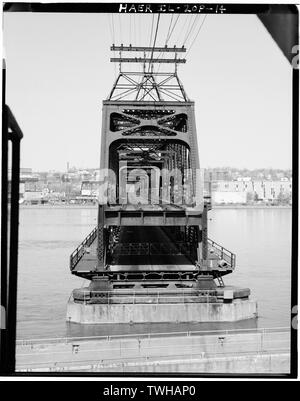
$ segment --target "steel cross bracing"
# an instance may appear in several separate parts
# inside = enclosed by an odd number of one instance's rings
[[[113,101],[127,100],[136,101],[172,101],[187,102],[189,100],[182,84],[177,74],[177,64],[186,62],[186,60],[181,58],[177,58],[177,53],[187,51],[184,47],[180,48],[174,47],[156,47],[150,48],[146,47],[118,46],[113,45],[110,50],[119,52],[120,57],[111,58],[110,61],[119,63],[119,74],[107,99]],[[174,64],[174,71],[166,72],[154,72],[153,63],[170,64]],[[140,63],[142,66],[142,71],[128,72],[122,70],[122,63]],[[145,56],[129,58],[127,57],[122,57],[122,51],[129,52],[143,52]],[[175,53],[175,58],[159,58],[165,52],[171,52]],[[160,53],[158,57],[146,57],[146,52],[152,50],[152,56],[154,52]]]
[[[120,72],[118,77],[107,100],[117,100],[152,101],[163,101],[172,100],[184,102],[188,101],[188,98],[181,82],[180,81],[176,72],[172,73],[136,72]]]

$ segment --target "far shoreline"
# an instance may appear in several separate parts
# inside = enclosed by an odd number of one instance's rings
[[[212,205],[212,210],[215,209],[292,209],[292,205],[269,205],[271,206],[265,205],[214,205],[213,207]]]
[[[87,204],[83,205],[67,204],[52,204],[54,205],[44,204],[28,205],[20,204],[20,209],[77,209],[97,209],[97,204],[92,205],[92,204],[87,205]],[[268,205],[270,206],[264,205],[214,205],[211,210],[220,209],[277,209],[292,209],[292,205]]]

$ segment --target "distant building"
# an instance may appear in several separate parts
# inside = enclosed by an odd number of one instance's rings
[[[246,192],[238,191],[240,192],[232,191],[226,191],[220,192],[222,191],[217,191],[212,193],[212,203],[215,204],[246,204],[247,200],[247,194]]]
[[[212,198],[212,202],[216,204],[221,203],[242,203],[259,201],[275,203],[278,202],[278,203],[282,202],[286,203],[291,200],[292,192],[292,181],[288,179],[281,179],[276,181],[262,180],[249,180],[248,177],[242,177],[246,179],[240,179],[236,181],[215,181],[211,183]]]
[[[239,177],[238,176],[237,181],[242,181],[249,182],[253,179],[250,177]]]

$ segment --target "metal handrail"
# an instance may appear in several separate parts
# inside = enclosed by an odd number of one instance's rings
[[[95,227],[92,231],[83,241],[74,251],[71,255],[70,258],[70,270],[73,271],[76,266],[86,252],[86,248],[90,246],[94,241],[97,235],[97,227]]]
[[[256,328],[234,329],[212,330],[200,330],[166,332],[161,332],[129,334],[120,334],[97,336],[75,337],[60,337],[54,338],[32,339],[27,339],[17,340],[17,345],[21,346],[39,344],[64,343],[70,343],[80,341],[102,340],[107,341],[118,340],[150,338],[165,337],[172,337],[176,336],[183,337],[187,337],[201,335],[228,335],[248,333],[266,334],[276,332],[288,332],[291,330],[290,327],[273,327],[271,328]]]
[[[172,243],[168,242],[144,242],[142,243],[128,243],[116,244],[114,248],[114,253],[118,255],[177,255],[184,254],[187,252],[189,252],[190,244],[185,242],[176,242]]]
[[[17,367],[17,372],[27,372],[62,371],[97,371],[97,369],[109,368],[113,367],[115,368],[120,367],[124,369],[128,366],[138,365],[141,363],[152,363],[157,361],[157,356],[135,356],[120,360],[120,358],[89,359],[85,360],[74,361],[52,362],[50,366],[48,362],[29,363],[25,365],[24,364]],[[270,356],[279,354],[286,355],[290,355],[290,348],[274,348],[264,351],[244,351],[228,353],[224,354],[220,352],[209,353],[203,352],[193,352],[191,355],[187,354],[172,354],[172,356],[165,356],[161,357],[160,362],[166,363],[170,361],[174,363],[182,363],[184,360],[189,359],[189,361],[198,361],[200,356],[201,360],[208,358],[211,359],[223,357],[226,358],[230,357],[249,356],[257,355],[261,354]],[[81,365],[84,363],[89,365]]]
[[[224,247],[220,245],[214,241],[208,238],[208,242],[209,246],[211,246],[214,252],[216,252],[217,256],[224,260],[230,265],[232,269],[234,269],[236,265],[236,256],[235,254]]]
[[[90,359],[86,360],[61,362],[53,363],[49,366],[48,362],[31,363],[24,365],[17,366],[17,372],[65,372],[91,371],[97,372],[98,369],[119,368],[124,372],[127,367],[137,366],[141,363],[151,364],[157,362],[157,357],[139,356],[138,357],[126,358],[126,360],[114,359]],[[222,357],[223,353],[216,353],[194,352],[190,355],[173,354],[171,359],[165,356],[160,362],[163,363],[167,363],[171,361],[174,363],[181,363],[188,358],[190,362],[199,360],[199,356],[202,360],[205,358],[213,359]],[[242,356],[244,357],[262,354],[270,356],[281,354],[286,355],[290,354],[290,348],[275,348],[267,351],[246,351],[227,354],[224,356],[225,358]],[[82,365],[84,363],[87,365]]]

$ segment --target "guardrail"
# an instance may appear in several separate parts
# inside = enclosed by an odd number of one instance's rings
[[[233,271],[236,265],[236,255],[227,249],[220,245],[214,241],[208,238],[208,244],[211,248],[214,254],[215,253],[221,259],[231,266],[231,267]]]
[[[25,346],[53,344],[66,344],[81,341],[83,342],[88,341],[103,341],[126,340],[137,339],[137,340],[158,338],[163,337],[185,337],[209,335],[221,336],[225,336],[237,334],[260,334],[264,335],[272,333],[289,332],[292,330],[288,327],[276,327],[272,328],[256,328],[234,329],[212,330],[200,330],[165,332],[133,334],[121,334],[97,336],[79,337],[61,337],[53,338],[31,339],[27,339],[17,340],[16,343],[19,346]]]
[[[73,271],[76,266],[86,252],[86,248],[90,246],[94,241],[97,235],[97,227],[95,227],[92,231],[84,240],[75,250],[71,255],[70,258],[70,270]]]
[[[115,245],[114,249],[113,251],[115,255],[183,255],[189,252],[190,248],[190,244],[185,242],[159,242],[161,243],[155,242],[145,242],[141,243],[122,243]]]
[[[23,344],[28,347],[24,349],[19,346],[17,354],[17,371],[46,370],[80,370],[85,369],[90,371],[99,369],[132,366],[136,364],[158,362],[163,363],[178,363],[189,362],[206,359],[249,356],[278,355],[282,354],[289,358],[290,350],[290,342],[289,329],[276,329],[272,328],[259,330],[253,329],[217,331],[217,335],[211,335],[209,331],[203,332],[207,335],[203,341],[200,337],[192,339],[192,333],[196,334],[199,332],[188,332],[188,338],[175,336],[171,338],[167,332],[167,338],[155,336],[147,337],[128,335],[119,336],[118,343],[112,343],[113,337],[106,337],[107,341],[102,342],[96,342],[96,337],[90,339],[95,341],[81,342],[79,338],[75,338],[75,342],[58,343],[58,348],[50,347],[50,343],[42,342],[43,352],[39,351],[38,344]],[[132,337],[135,341],[130,341]]]
[[[76,296],[72,293],[70,297],[73,300],[83,304],[87,304],[91,301],[94,303],[104,303],[109,305],[112,304],[124,303],[132,305],[142,303],[154,304],[169,303],[175,303],[179,302],[186,303],[192,303],[199,302],[199,298],[204,303],[210,303],[214,301],[216,302],[217,296],[217,292],[214,290],[201,290],[190,292],[168,291],[167,293],[163,291],[151,292],[132,293],[125,292],[117,294],[115,292],[107,291],[91,291],[87,290],[80,293]]]
[[[224,358],[231,358],[264,355],[275,356],[279,354],[286,355],[290,354],[290,346],[285,346],[278,348],[257,349],[252,351],[228,352],[227,353],[210,351],[208,352],[199,350],[197,346],[190,346],[186,353],[175,353],[171,355],[153,356],[144,356],[125,357],[89,359],[55,362],[31,362],[24,364],[17,365],[16,370],[20,372],[41,371],[81,371],[85,370],[90,371],[97,371],[97,369],[119,368],[126,369],[127,366],[138,366],[144,363],[167,363],[168,361],[171,363],[178,363],[182,364],[185,361],[191,362],[205,359]],[[96,350],[92,350],[93,354]]]

